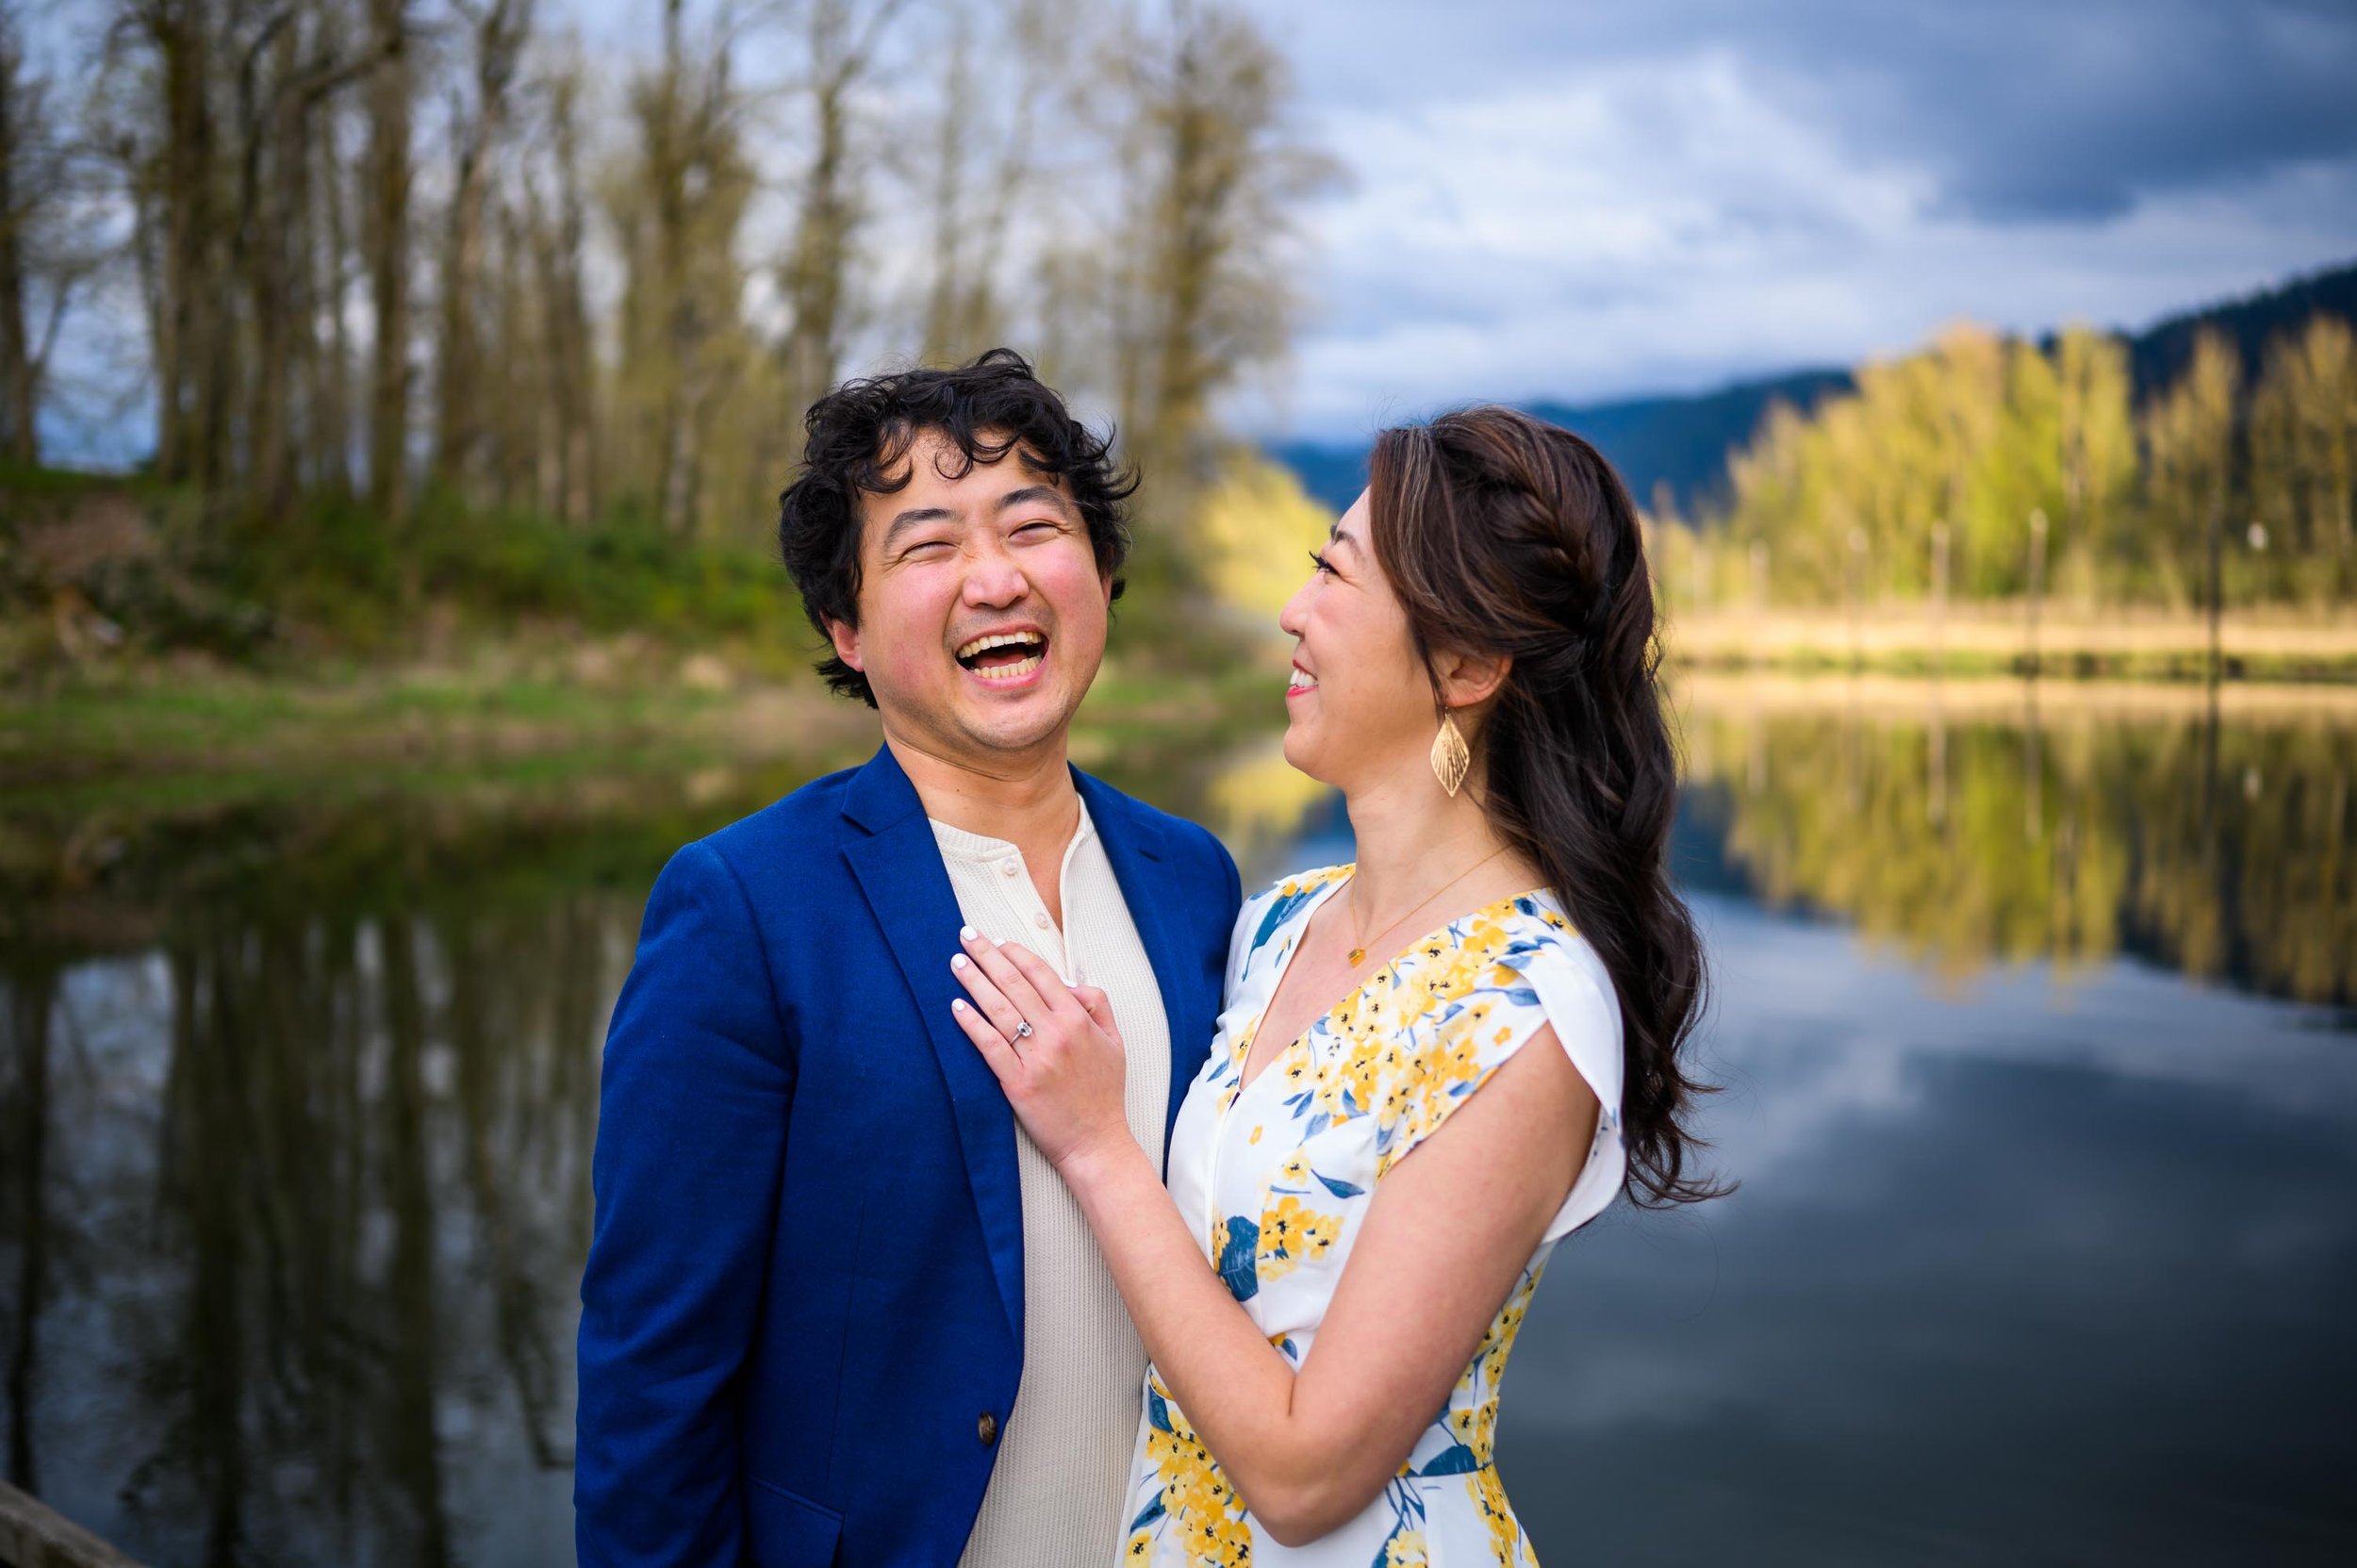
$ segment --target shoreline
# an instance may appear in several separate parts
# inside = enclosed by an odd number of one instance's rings
[[[1936,675],[1874,670],[1809,672],[1773,667],[1732,668],[1688,667],[1665,668],[1663,682],[1671,707],[1681,717],[1738,717],[1785,714],[1839,716],[1875,720],[1921,719],[2020,721],[2033,713],[2040,719],[2203,719],[2215,709],[2220,719],[2269,727],[2357,724],[2357,684],[2236,681],[2204,682],[2036,677],[2005,673]]]
[[[594,680],[489,665],[353,668],[310,677],[147,666],[64,682],[41,691],[0,691],[0,791],[124,784],[166,779],[305,774],[368,768],[428,771],[544,761],[614,762],[659,749],[679,758],[756,763],[873,743],[873,716],[799,671],[780,676],[697,655],[653,678]],[[1882,657],[1853,662],[1822,653],[1823,621],[1791,619],[1781,635],[1735,656],[1734,629],[1761,621],[1673,622],[1665,628],[1661,682],[1675,712],[1838,712],[1864,718],[2020,718],[2024,714],[2127,718],[2221,717],[2270,724],[2357,722],[2357,625],[2227,625],[2226,647],[2241,651],[2216,682],[2200,668],[2156,674],[2148,667],[2052,669],[1988,655],[1994,621],[1951,622],[1981,640],[1953,639],[1943,665],[1905,639],[1920,619],[1882,621]],[[1074,760],[1092,767],[1109,751],[1165,735],[1244,729],[1282,716],[1255,708],[1267,685],[1258,658],[1215,674],[1133,674],[1109,667],[1080,716]],[[2327,676],[2266,678],[2248,669],[2261,650],[2297,647],[2311,664],[2329,647],[2337,665]],[[2110,631],[2113,648],[2181,648],[2187,625],[2130,619]]]
[[[1953,605],[1943,618],[1916,603],[1858,609],[1664,608],[1660,635],[1665,666],[1675,668],[1786,670],[1937,675],[2034,674],[2050,681],[2206,682],[2211,674],[2210,623],[2200,611],[2046,602],[2034,625],[2025,601],[1976,601]],[[2357,614],[2344,608],[2319,614],[2268,607],[2230,611],[2219,619],[2217,654],[2225,681],[2311,685],[2357,682]]]
[[[0,691],[0,795],[268,779],[277,782],[354,771],[441,772],[539,763],[592,766],[642,761],[651,751],[678,765],[712,761],[750,765],[871,749],[878,732],[869,709],[833,695],[803,670],[782,676],[733,669],[701,654],[678,677],[623,684],[454,667],[359,669],[306,678],[149,668],[61,685],[41,693]],[[1199,677],[1105,670],[1076,722],[1074,758],[1085,767],[1134,742],[1249,728],[1252,699],[1271,685],[1256,666]]]

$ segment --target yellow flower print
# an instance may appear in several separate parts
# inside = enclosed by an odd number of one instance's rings
[[[1457,1031],[1444,1044],[1434,1065],[1433,1075],[1442,1086],[1476,1081],[1483,1075],[1483,1060],[1476,1037],[1471,1029]],[[1511,1029],[1500,1032],[1511,1038]]]
[[[1313,1258],[1323,1256],[1339,1238],[1341,1221],[1339,1217],[1312,1212],[1306,1212],[1300,1225],[1301,1235],[1307,1256]]]
[[[1383,1560],[1393,1568],[1416,1568],[1428,1562],[1427,1549],[1424,1531],[1417,1529],[1408,1529],[1393,1535],[1388,1543]]]
[[[1502,1483],[1495,1467],[1486,1463],[1469,1475],[1469,1489],[1483,1513],[1497,1562],[1511,1563],[1520,1560],[1518,1550],[1522,1533],[1517,1520],[1507,1501]]]
[[[1291,1329],[1268,1337],[1289,1364],[1299,1366],[1347,1235],[1380,1176],[1452,1114],[1539,1024],[1545,946],[1570,923],[1527,899],[1503,901],[1459,921],[1390,962],[1277,1055],[1278,1114],[1255,1106],[1228,1134],[1254,1150],[1233,1180],[1259,1184],[1223,1197],[1211,1241],[1231,1290],[1241,1279],[1257,1314]],[[1446,1479],[1430,1518],[1404,1503],[1378,1558],[1389,1564],[1427,1564],[1435,1555],[1531,1568],[1530,1551],[1492,1466],[1501,1381],[1540,1271],[1532,1266],[1488,1327],[1434,1421],[1401,1467],[1410,1499]],[[1124,1559],[1165,1568],[1249,1568],[1252,1529],[1243,1505],[1208,1449],[1163,1391],[1148,1398],[1149,1424],[1137,1501],[1150,1515],[1123,1537]],[[1349,873],[1346,867],[1297,876],[1279,890],[1294,910],[1261,905],[1245,972],[1264,980],[1295,949],[1311,896]],[[1375,1118],[1374,1129],[1326,1138],[1327,1130],[1360,1116]]]
[[[1324,1256],[1340,1234],[1340,1218],[1311,1210],[1295,1196],[1284,1196],[1262,1213],[1257,1263],[1260,1278],[1264,1284],[1290,1274],[1299,1263]]]
[[[1146,1454],[1167,1519],[1177,1531],[1191,1562],[1244,1565],[1249,1560],[1249,1530],[1235,1494],[1180,1410],[1156,1377],[1149,1380],[1149,1417]],[[1151,1560],[1151,1535],[1166,1527],[1133,1533],[1127,1551]],[[1135,1552],[1139,1533],[1149,1536],[1146,1553]]]

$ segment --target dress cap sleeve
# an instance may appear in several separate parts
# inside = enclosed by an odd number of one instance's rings
[[[1459,952],[1434,959],[1431,1009],[1419,1024],[1408,1069],[1381,1098],[1377,1136],[1378,1177],[1434,1132],[1521,1048],[1548,1026],[1598,1101],[1599,1114],[1587,1158],[1543,1239],[1550,1244],[1599,1214],[1621,1190],[1626,1170],[1621,1132],[1623,1024],[1615,992],[1601,960],[1561,916],[1534,898],[1517,901],[1498,933],[1472,932]]]

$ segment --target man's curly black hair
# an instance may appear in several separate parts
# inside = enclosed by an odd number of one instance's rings
[[[801,470],[781,496],[778,536],[782,555],[813,624],[825,638],[830,620],[856,625],[860,581],[861,496],[896,494],[911,481],[902,465],[920,433],[943,435],[963,457],[952,478],[1014,452],[1029,470],[1065,482],[1088,530],[1100,575],[1111,580],[1117,598],[1130,537],[1127,503],[1137,487],[1136,475],[1113,460],[1111,435],[1099,437],[1072,417],[1061,396],[1039,380],[1028,361],[1013,350],[998,347],[954,370],[917,369],[843,383],[814,404],[804,419],[808,437]],[[867,680],[830,648],[816,668],[835,692],[877,705]]]

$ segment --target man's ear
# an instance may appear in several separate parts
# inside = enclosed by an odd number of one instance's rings
[[[858,630],[855,625],[846,620],[829,618],[826,623],[829,636],[838,658],[852,669],[864,673]]]
[[[1503,684],[1511,668],[1511,655],[1473,655],[1444,652],[1434,658],[1434,665],[1442,694],[1451,709],[1475,706],[1488,701]]]

